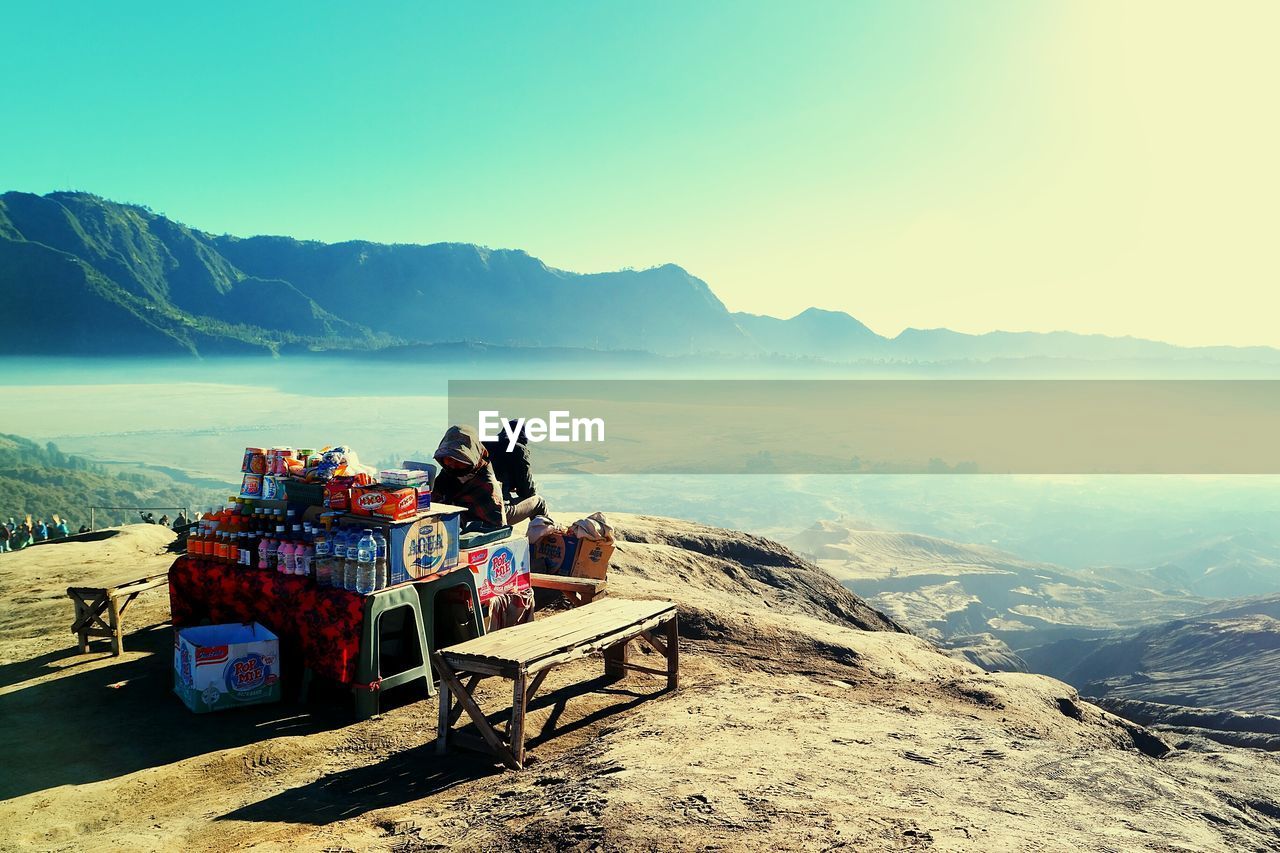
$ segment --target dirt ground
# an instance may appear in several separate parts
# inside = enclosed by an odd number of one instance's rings
[[[1187,740],[1168,753],[1142,730],[1079,700],[1069,686],[1036,675],[987,675],[910,635],[862,627],[889,627],[827,577],[775,545],[678,521],[618,516],[623,541],[610,574],[610,594],[675,600],[682,611],[681,689],[666,693],[663,680],[638,673],[608,685],[595,658],[555,671],[530,708],[532,766],[517,774],[473,753],[434,754],[435,703],[408,687],[374,720],[354,722],[348,694],[320,689],[305,706],[293,702],[194,716],[171,694],[171,640],[164,590],[146,594],[127,614],[126,654],[113,659],[102,644],[85,656],[74,649],[66,585],[101,585],[164,570],[173,559],[168,531],[140,524],[98,542],[45,545],[0,559],[0,739],[0,849],[115,850],[749,849],[802,850],[1277,850],[1280,842],[1280,756]],[[479,698],[495,713],[510,709],[510,693],[493,680]]]

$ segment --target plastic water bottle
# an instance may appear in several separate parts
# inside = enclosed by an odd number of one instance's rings
[[[344,531],[345,551],[346,556],[343,565],[343,587],[349,591],[355,591],[358,562],[358,542],[360,535],[354,528],[349,528]]]
[[[374,540],[376,548],[374,563],[375,563],[375,588],[380,590],[386,588],[388,584],[388,577],[387,542],[381,530],[379,529],[374,532]]]
[[[332,548],[333,562],[332,585],[338,588],[345,588],[344,578],[346,558],[346,537],[347,533],[345,528],[339,528],[334,531]]]
[[[331,537],[322,526],[316,529],[314,545],[314,555],[315,577],[317,584],[323,587],[333,586],[333,568],[331,554]]]
[[[312,575],[314,563],[314,546],[303,543],[299,543],[296,547],[295,553],[296,567],[296,574],[306,577],[310,577]]]
[[[365,529],[357,544],[357,558],[356,591],[362,595],[368,595],[376,590],[376,576],[375,567],[376,545],[371,529]]]

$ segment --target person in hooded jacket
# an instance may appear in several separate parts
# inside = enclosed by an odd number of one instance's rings
[[[501,485],[507,523],[512,525],[535,516],[548,514],[545,500],[537,493],[531,470],[530,453],[527,436],[515,419],[508,423],[516,441],[513,448],[505,433],[500,433],[496,441],[484,442],[483,446],[489,455],[494,472]]]
[[[455,425],[448,429],[433,458],[442,466],[432,485],[432,500],[464,507],[463,522],[474,521],[488,527],[501,527],[507,523],[501,488],[489,460],[488,454],[473,427]]]

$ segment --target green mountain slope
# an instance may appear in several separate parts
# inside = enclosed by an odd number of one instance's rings
[[[223,258],[204,235],[138,207],[118,204],[83,193],[54,193],[44,197],[21,193],[0,195],[0,293],[13,308],[0,319],[0,353],[65,352],[83,354],[231,353],[272,352],[286,346],[326,345],[338,340],[348,347],[392,342],[329,313],[286,281],[246,275]]]
[[[48,519],[55,513],[67,519],[73,530],[90,522],[90,506],[132,507],[137,506],[188,506],[193,511],[201,511],[211,504],[225,498],[226,491],[195,483],[183,483],[154,470],[117,472],[101,464],[62,453],[53,444],[41,445],[19,436],[0,434],[0,520],[29,516]],[[95,520],[98,527],[138,520],[137,512],[127,511],[97,511]]]

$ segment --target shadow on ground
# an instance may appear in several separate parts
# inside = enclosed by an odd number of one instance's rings
[[[293,788],[223,815],[218,820],[308,823],[318,826],[352,818],[374,810],[402,805],[439,793],[461,783],[505,772],[492,755],[453,748],[445,755],[436,755],[434,742],[389,757],[377,763],[328,774],[311,783]],[[539,732],[525,741],[530,749],[570,735],[666,692],[640,692],[619,687],[614,680],[603,677],[569,685],[539,697],[528,706],[534,731]],[[505,734],[505,723],[509,717],[509,702],[506,708],[488,715],[489,722]],[[478,741],[479,735],[471,724],[462,729]],[[536,712],[549,708],[551,714],[544,719]],[[561,725],[567,714],[573,719]]]
[[[348,702],[317,701],[305,707],[289,701],[205,715],[192,714],[172,693],[172,630],[167,624],[133,632],[125,637],[127,655],[108,665],[94,665],[108,656],[95,652],[80,657],[73,648],[3,667],[0,700],[0,751],[5,769],[0,775],[0,800],[55,787],[103,780],[205,754],[281,736],[306,735],[339,727],[354,721]],[[41,682],[34,679],[59,670],[61,675]]]

